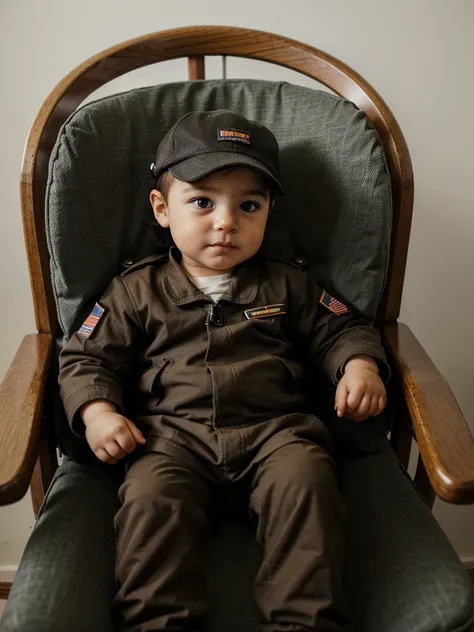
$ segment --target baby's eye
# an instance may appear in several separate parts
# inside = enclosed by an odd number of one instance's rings
[[[191,203],[196,207],[200,209],[208,209],[212,207],[212,201],[208,198],[204,197],[200,197],[192,200]]]
[[[256,202],[252,201],[244,201],[240,206],[240,210],[246,213],[250,213],[254,212],[260,208],[260,204]]]

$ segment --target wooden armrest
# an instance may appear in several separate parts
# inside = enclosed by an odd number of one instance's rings
[[[0,505],[16,502],[23,497],[28,488],[37,457],[41,425],[43,418],[43,399],[53,346],[52,336],[48,334],[31,334],[24,338],[13,361],[0,385]]]
[[[383,329],[388,352],[392,355],[401,383],[406,402],[412,421],[420,453],[433,489],[438,496],[449,503],[474,503],[474,441],[470,430],[450,388],[407,325],[392,322]]]

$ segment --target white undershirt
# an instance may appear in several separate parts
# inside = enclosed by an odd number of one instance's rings
[[[232,273],[224,273],[226,274],[204,277],[196,277],[192,279],[194,284],[205,294],[215,302],[217,302],[227,290],[230,284],[232,277]]]

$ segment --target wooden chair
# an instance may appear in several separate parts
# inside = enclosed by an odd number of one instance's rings
[[[42,106],[32,126],[25,149],[21,174],[21,205],[37,332],[25,337],[0,387],[0,504],[16,503],[31,488],[34,510],[37,515],[57,467],[56,440],[53,422],[45,405],[48,379],[54,379],[51,373],[55,337],[58,331],[58,320],[50,277],[50,266],[45,233],[45,196],[50,156],[61,126],[82,101],[96,89],[129,71],[161,61],[187,57],[189,80],[205,79],[205,57],[213,55],[246,57],[290,68],[320,82],[364,111],[378,133],[385,152],[391,179],[393,211],[389,267],[385,289],[376,319],[394,367],[394,382],[398,388],[397,415],[390,441],[402,465],[407,467],[414,438],[420,452],[414,483],[431,508],[436,495],[450,503],[470,503],[474,501],[474,441],[451,390],[409,328],[398,322],[413,209],[413,176],[409,152],[403,135],[390,109],[369,83],[345,64],[320,50],[284,37],[249,29],[204,26],[169,30],[140,37],[115,46],[91,58],[73,70],[55,87]]]

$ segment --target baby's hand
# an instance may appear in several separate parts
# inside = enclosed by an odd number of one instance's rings
[[[85,405],[80,412],[86,428],[85,436],[92,450],[98,459],[106,463],[115,464],[128,453],[132,453],[138,444],[144,444],[146,440],[140,430],[130,420],[116,412],[112,404],[106,401],[96,400]]]
[[[369,356],[360,355],[352,357],[346,364],[344,374],[337,387],[335,399],[335,407],[338,417],[346,417],[358,421],[364,421],[382,412],[386,405],[386,393],[384,385],[378,374],[378,367],[374,359]]]

